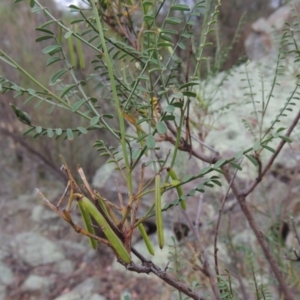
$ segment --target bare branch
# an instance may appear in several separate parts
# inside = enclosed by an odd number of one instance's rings
[[[263,170],[262,171],[259,177],[258,176],[244,193],[245,196],[249,195],[255,188],[260,182],[270,168],[273,164],[278,155],[282,149],[286,142],[285,140],[281,140],[274,154],[273,154]],[[298,113],[299,114],[297,114],[286,133],[285,136],[289,137],[292,132],[296,126],[299,121],[300,117],[300,109]]]
[[[236,169],[234,174],[232,177],[227,190],[222,200],[220,209],[219,210],[219,214],[217,222],[215,229],[214,244],[214,252],[215,270],[216,274],[219,275],[218,263],[218,259],[217,252],[218,252],[217,243],[218,233],[222,215],[225,203],[228,196],[228,194],[235,179],[238,169]],[[239,165],[241,163],[240,161]]]
[[[282,274],[278,264],[268,244],[253,215],[246,202],[246,198],[245,194],[240,192],[236,185],[233,183],[231,188],[235,196],[238,201],[243,212],[262,249],[266,259],[269,263],[272,270],[275,276],[284,295],[284,300],[292,300],[294,299]],[[225,173],[225,177],[228,182],[231,182],[231,177],[228,170],[228,166],[223,166],[223,170]]]

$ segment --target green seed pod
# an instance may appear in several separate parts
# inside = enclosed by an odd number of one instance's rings
[[[170,168],[168,170],[169,174],[172,179],[173,180],[177,182],[179,182],[178,178],[174,170]],[[177,185],[175,188],[176,188],[178,196],[180,197],[178,198],[181,198],[183,194],[182,187]],[[182,209],[186,210],[186,202],[185,200],[181,200],[180,202]]]
[[[161,179],[160,174],[156,174],[155,179],[155,204],[156,222],[157,230],[159,245],[161,249],[163,248],[164,244],[164,237],[163,224],[163,220],[161,206]]]
[[[120,259],[121,259],[126,263],[131,263],[131,258],[123,243],[116,234],[99,211],[95,206],[88,198],[84,197],[78,201],[81,201],[84,207],[92,216],[95,220],[100,226],[111,245]]]
[[[90,233],[94,235],[95,235],[95,231],[93,226],[91,226],[92,222],[89,212],[87,211],[81,201],[78,201],[78,206],[84,223],[85,229]],[[94,239],[89,237],[89,241],[90,245],[93,249],[96,249],[97,247],[98,242]]]
[[[138,226],[138,228],[145,243],[149,253],[152,255],[156,254],[154,252],[154,250],[152,244],[142,223],[141,222]]]

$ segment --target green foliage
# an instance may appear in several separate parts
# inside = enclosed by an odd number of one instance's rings
[[[292,111],[299,99],[298,82],[270,125],[265,122],[266,114],[284,68],[282,62],[286,57],[286,49],[293,40],[295,63],[300,61],[297,39],[292,30],[286,31],[281,40],[270,90],[265,94],[264,69],[260,66],[261,100],[257,99],[246,63],[242,80],[246,82],[244,100],[239,103],[218,104],[219,98],[218,92],[235,70],[224,71],[218,83],[214,84],[233,46],[237,41],[243,22],[242,18],[230,47],[221,50],[218,25],[221,5],[221,1],[195,1],[194,5],[171,2],[141,1],[133,5],[132,1],[111,2],[89,2],[90,7],[86,10],[71,4],[72,17],[64,21],[56,17],[37,0],[29,2],[32,13],[46,16],[47,20],[35,28],[38,35],[36,42],[42,44],[41,51],[46,57],[46,66],[52,70],[47,82],[33,75],[5,50],[0,48],[0,60],[24,76],[26,89],[5,75],[0,77],[0,89],[3,94],[12,93],[17,100],[25,98],[22,107],[11,103],[11,108],[18,120],[26,126],[24,135],[35,138],[64,139],[72,143],[80,136],[95,133],[94,147],[101,157],[107,157],[106,164],[113,163],[126,189],[126,201],[119,190],[119,205],[92,190],[82,171],[78,171],[85,186],[82,190],[64,162],[69,182],[70,196],[67,209],[63,211],[45,202],[78,232],[83,232],[72,220],[70,207],[74,200],[83,202],[81,210],[86,229],[83,234],[87,235],[93,248],[97,239],[113,249],[119,261],[129,268],[134,268],[131,258],[131,237],[137,226],[142,232],[143,238],[150,253],[154,254],[150,241],[142,226],[143,222],[155,216],[160,249],[164,247],[164,233],[163,229],[166,213],[179,204],[184,208],[189,208],[189,198],[223,188],[226,179],[230,189],[235,178],[231,174],[231,168],[244,172],[240,160],[244,157],[254,166],[258,173],[253,185],[261,181],[262,167],[261,153],[277,154],[271,143],[282,141],[292,143],[290,137],[282,134],[284,128],[276,126]],[[248,101],[251,105],[255,125],[244,119],[240,121],[254,138],[240,150],[236,149],[224,157],[204,140],[213,129],[214,121],[238,106],[246,107]],[[182,271],[185,266],[180,249],[173,238],[170,269],[174,274],[180,299],[190,291],[179,286],[186,278]],[[253,252],[247,251],[246,262],[251,279],[250,283],[257,299],[272,299],[268,286],[257,279],[258,268],[253,258]],[[239,299],[231,272],[225,269],[225,275],[217,275],[217,289],[221,299]],[[165,170],[175,170],[180,150],[202,162],[179,179]],[[42,110],[51,109],[50,125],[25,111],[26,105]],[[76,117],[76,126],[60,126],[55,118],[54,109]],[[233,191],[250,223],[244,191],[238,194],[236,187]],[[95,236],[90,214],[104,230],[105,240]],[[141,202],[146,195],[151,195],[152,200],[146,212],[141,209]],[[162,206],[163,196],[176,189],[178,197],[174,197]],[[205,55],[215,39],[217,46],[213,59]],[[202,271],[213,281],[201,257]],[[162,146],[167,142],[172,144],[171,150],[167,151]],[[99,136],[104,131],[110,136],[109,141]],[[90,67],[87,77],[82,75],[81,70]],[[193,144],[196,139],[200,145],[200,152]],[[89,57],[84,54],[87,49],[93,54]],[[205,256],[200,250],[195,257]],[[196,297],[196,284],[191,293]],[[220,217],[224,206],[219,206]],[[137,181],[135,172],[141,173]],[[148,171],[151,178],[144,176]],[[91,200],[86,198],[86,190]],[[199,34],[194,33],[200,27]],[[84,149],[79,153],[84,156]],[[152,272],[157,271],[153,266]]]
[[[254,256],[253,252],[249,249],[246,249],[246,265],[249,275],[250,279],[249,281],[249,285],[251,289],[255,294],[255,296],[257,300],[266,299],[273,299],[267,284],[260,283],[260,281],[258,278],[259,269],[255,260],[254,261]]]

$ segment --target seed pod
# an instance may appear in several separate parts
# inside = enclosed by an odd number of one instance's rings
[[[94,235],[95,235],[95,231],[93,226],[91,225],[92,223],[92,221],[89,213],[84,206],[81,201],[78,201],[78,206],[84,223],[85,229],[90,233]],[[90,246],[94,249],[96,249],[98,244],[96,240],[92,238],[88,237],[89,239]]]
[[[178,179],[178,178],[174,170],[170,168],[168,170],[169,174],[172,179],[173,180],[179,182]],[[182,187],[178,185],[174,188],[176,188],[178,196],[180,197],[178,198],[181,198],[183,194]],[[186,202],[185,200],[181,200],[180,202],[180,206],[181,204],[182,209],[186,210]]]
[[[160,174],[156,174],[155,179],[155,204],[156,222],[157,230],[159,245],[161,249],[163,248],[164,244],[164,237],[163,224],[163,220],[161,206],[161,185],[160,187],[161,181],[160,183],[161,179]]]
[[[138,226],[138,228],[145,243],[149,253],[152,255],[154,255],[154,250],[152,244],[142,223],[141,222]]]
[[[125,263],[131,263],[131,259],[130,255],[122,242],[113,230],[99,211],[95,206],[88,198],[84,197],[78,201],[81,201],[84,207],[92,216],[99,225],[103,231],[106,237],[115,251],[118,257],[122,259]]]

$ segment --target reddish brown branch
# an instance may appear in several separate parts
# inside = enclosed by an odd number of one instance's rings
[[[246,196],[242,193],[240,193],[236,185],[233,183],[231,188],[232,188],[233,193],[238,201],[243,212],[261,247],[266,258],[269,263],[272,270],[278,282],[282,292],[285,300],[292,300],[294,299],[282,274],[280,270],[277,262],[267,242],[266,241],[264,236],[257,224],[253,215],[246,202]],[[231,177],[228,170],[228,168],[226,165],[223,169],[225,173],[225,177],[228,182],[231,182]]]
[[[179,291],[192,298],[192,299],[201,300],[205,300],[205,298],[199,295],[191,289],[186,286],[186,285],[180,282],[169,275],[166,271],[161,269],[157,266],[151,262],[146,262],[142,264],[144,265],[137,265],[133,263],[129,265],[127,265],[122,262],[119,263],[123,264],[128,270],[133,271],[139,273],[145,273],[147,274],[152,273],[163,280],[164,281],[171,286],[175,288]]]
[[[286,142],[285,140],[281,140],[281,141],[276,150],[274,154],[273,154],[268,162],[262,171],[260,175],[249,187],[244,193],[245,196],[249,195],[255,188],[260,182],[270,168],[273,164],[275,160],[279,154]],[[297,114],[286,133],[285,136],[289,137],[292,132],[299,121],[300,117],[300,109],[298,113],[299,114]]]

